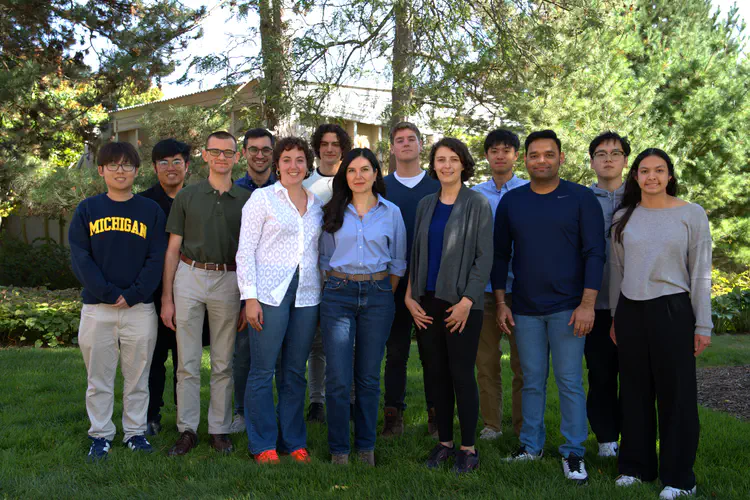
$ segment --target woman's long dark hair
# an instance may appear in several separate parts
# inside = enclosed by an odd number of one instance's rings
[[[676,196],[677,190],[677,179],[672,160],[666,152],[657,148],[648,148],[640,153],[633,162],[627,176],[622,202],[615,212],[621,209],[625,209],[625,213],[611,226],[611,234],[616,242],[622,242],[622,233],[634,210],[641,201],[641,189],[637,181],[638,170],[641,162],[648,157],[656,156],[664,160],[667,165],[670,178],[667,184],[666,191],[669,196]]]
[[[344,158],[337,172],[334,177],[332,187],[332,197],[328,203],[323,207],[323,230],[332,234],[338,231],[343,224],[345,209],[352,200],[353,194],[347,182],[346,174],[348,167],[352,161],[359,157],[363,157],[369,161],[376,173],[376,178],[372,186],[372,194],[385,196],[386,190],[380,165],[374,153],[369,148],[357,148],[350,151]]]

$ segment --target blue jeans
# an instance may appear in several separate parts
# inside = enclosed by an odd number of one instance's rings
[[[237,333],[235,339],[235,350],[233,358],[234,399],[234,413],[240,415],[244,415],[244,408],[245,392],[250,366],[250,346],[249,333],[250,327],[249,325]]]
[[[319,306],[295,307],[295,300],[299,276],[295,275],[280,305],[276,307],[261,303],[263,314],[262,331],[249,328],[249,342],[252,361],[248,375],[245,396],[245,414],[248,437],[248,448],[253,455],[275,449],[289,453],[306,447],[306,426],[303,415],[306,389],[306,363],[318,320]],[[278,408],[275,412],[272,380],[280,357],[280,365],[276,379],[278,398]]]
[[[350,393],[353,376],[355,388],[355,409],[354,419],[355,435],[354,446],[359,451],[372,451],[375,447],[377,421],[380,395],[380,369],[395,310],[394,299],[389,276],[379,281],[353,282],[329,276],[325,284],[320,310],[321,330],[326,361],[326,399],[328,422],[328,437],[330,452],[334,455],[350,453]]]
[[[546,434],[544,422],[547,382],[549,371],[549,355],[551,351],[555,378],[559,393],[561,418],[560,431],[566,442],[559,447],[560,454],[566,457],[570,454],[583,457],[585,449],[583,445],[588,435],[588,429],[586,407],[586,398],[583,387],[583,371],[582,364],[585,342],[585,337],[575,337],[573,325],[567,326],[573,311],[569,310],[547,315],[533,316],[515,315],[515,336],[524,379],[524,385],[522,391],[522,408],[523,422],[520,435],[521,444],[532,454],[538,454],[544,447]]]

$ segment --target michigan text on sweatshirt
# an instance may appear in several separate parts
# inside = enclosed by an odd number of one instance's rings
[[[161,208],[153,201],[138,195],[124,202],[113,201],[105,193],[89,198],[80,203],[73,217],[69,231],[69,238],[73,271],[83,286],[82,296],[84,304],[114,304],[121,295],[129,306],[152,302],[152,296],[161,280],[166,244],[165,224],[166,218]]]

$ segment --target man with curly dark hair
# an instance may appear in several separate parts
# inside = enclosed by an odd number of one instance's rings
[[[312,191],[325,204],[330,200],[332,192],[332,181],[344,156],[351,150],[352,140],[348,133],[339,125],[330,123],[318,126],[311,138],[311,144],[315,155],[318,159],[318,167],[309,178],[305,180],[304,186]]]
[[[318,168],[303,182],[303,186],[312,192],[325,204],[331,199],[333,179],[339,168],[343,157],[351,150],[352,142],[351,137],[340,125],[327,123],[318,126],[311,138],[312,148],[318,160]],[[318,329],[314,339],[308,363],[308,385],[310,400],[307,416],[307,421],[325,423],[326,419],[325,410],[325,372],[326,364],[321,335]]]

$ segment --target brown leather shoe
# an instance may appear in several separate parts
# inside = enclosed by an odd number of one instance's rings
[[[227,454],[233,452],[233,446],[231,440],[227,434],[210,434],[209,445],[216,451],[220,453]]]
[[[436,415],[435,408],[428,408],[428,432],[433,439],[438,439],[438,430],[436,420]]]
[[[384,425],[381,436],[386,438],[403,435],[404,431],[403,412],[395,407],[384,407]]]
[[[198,441],[197,434],[187,429],[186,431],[182,432],[176,443],[168,452],[168,456],[181,456],[186,454],[197,445]]]

